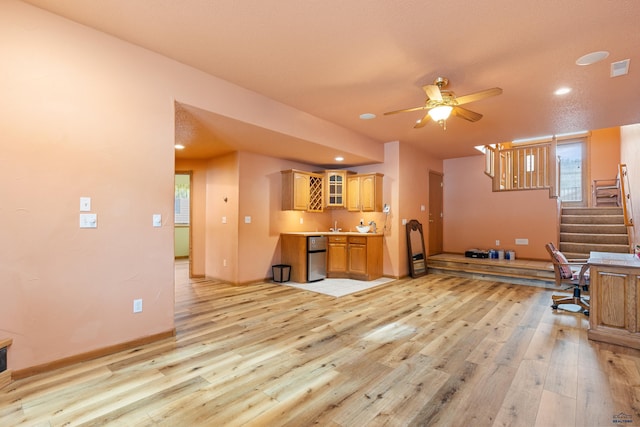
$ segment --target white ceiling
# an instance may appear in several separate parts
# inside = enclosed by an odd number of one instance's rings
[[[472,146],[538,136],[640,123],[640,0],[487,0],[479,1],[455,0],[193,0],[170,1],[148,0],[25,0],[37,6],[144,47],[301,110],[382,142],[393,141],[414,144],[438,159],[476,154]],[[426,99],[421,87],[441,75],[450,79],[449,88],[459,96],[496,86],[503,88],[503,94],[464,106],[485,116],[476,124],[454,117],[448,120],[446,132],[433,122],[420,129],[412,128],[422,111],[384,116],[386,111],[422,105]],[[203,135],[245,132],[246,136],[267,131],[242,127],[242,123],[227,123],[202,111],[187,120],[196,120]],[[610,51],[609,58],[590,66],[579,66],[574,62],[584,54],[602,50]],[[631,58],[630,73],[625,76],[610,78],[611,62]],[[215,153],[235,148],[232,136],[208,142]],[[569,86],[574,90],[561,98],[552,94],[560,86]],[[300,160],[305,162],[305,141],[289,141],[285,145],[300,144]],[[358,118],[364,112],[376,113],[377,119],[365,121]],[[185,105],[184,115],[195,113]]]

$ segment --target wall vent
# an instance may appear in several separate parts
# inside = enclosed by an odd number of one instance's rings
[[[615,77],[624,75],[628,74],[629,68],[630,59],[626,59],[624,60],[611,63],[611,77]]]

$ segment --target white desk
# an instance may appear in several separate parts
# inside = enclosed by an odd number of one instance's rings
[[[594,340],[640,349],[640,260],[634,254],[627,254],[600,252],[591,252],[588,262],[590,266],[590,315],[588,337]]]

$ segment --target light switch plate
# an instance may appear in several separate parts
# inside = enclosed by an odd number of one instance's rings
[[[93,213],[91,214],[80,214],[80,228],[97,228],[97,214]]]
[[[133,312],[135,313],[139,313],[143,311],[143,300],[141,299],[134,299],[133,302]]]
[[[161,227],[162,225],[162,219],[161,214],[153,214],[153,227]]]
[[[244,221],[247,224],[251,223],[251,216],[245,216]]]
[[[527,238],[516,238],[515,240],[515,244],[518,245],[528,245],[529,243],[529,242]]]
[[[222,223],[225,224],[227,223],[227,219],[226,216],[223,216],[222,219]]]
[[[91,198],[89,197],[80,197],[80,211],[83,212],[87,212],[91,211]]]

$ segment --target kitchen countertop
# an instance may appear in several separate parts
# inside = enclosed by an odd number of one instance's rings
[[[328,231],[324,232],[320,231],[314,232],[284,232],[280,234],[290,235],[311,236],[329,236],[334,235],[338,236],[340,235],[344,235],[355,236],[353,235],[362,236],[381,236],[384,234],[380,232],[376,233],[361,233],[356,231],[354,232],[334,232]]]

